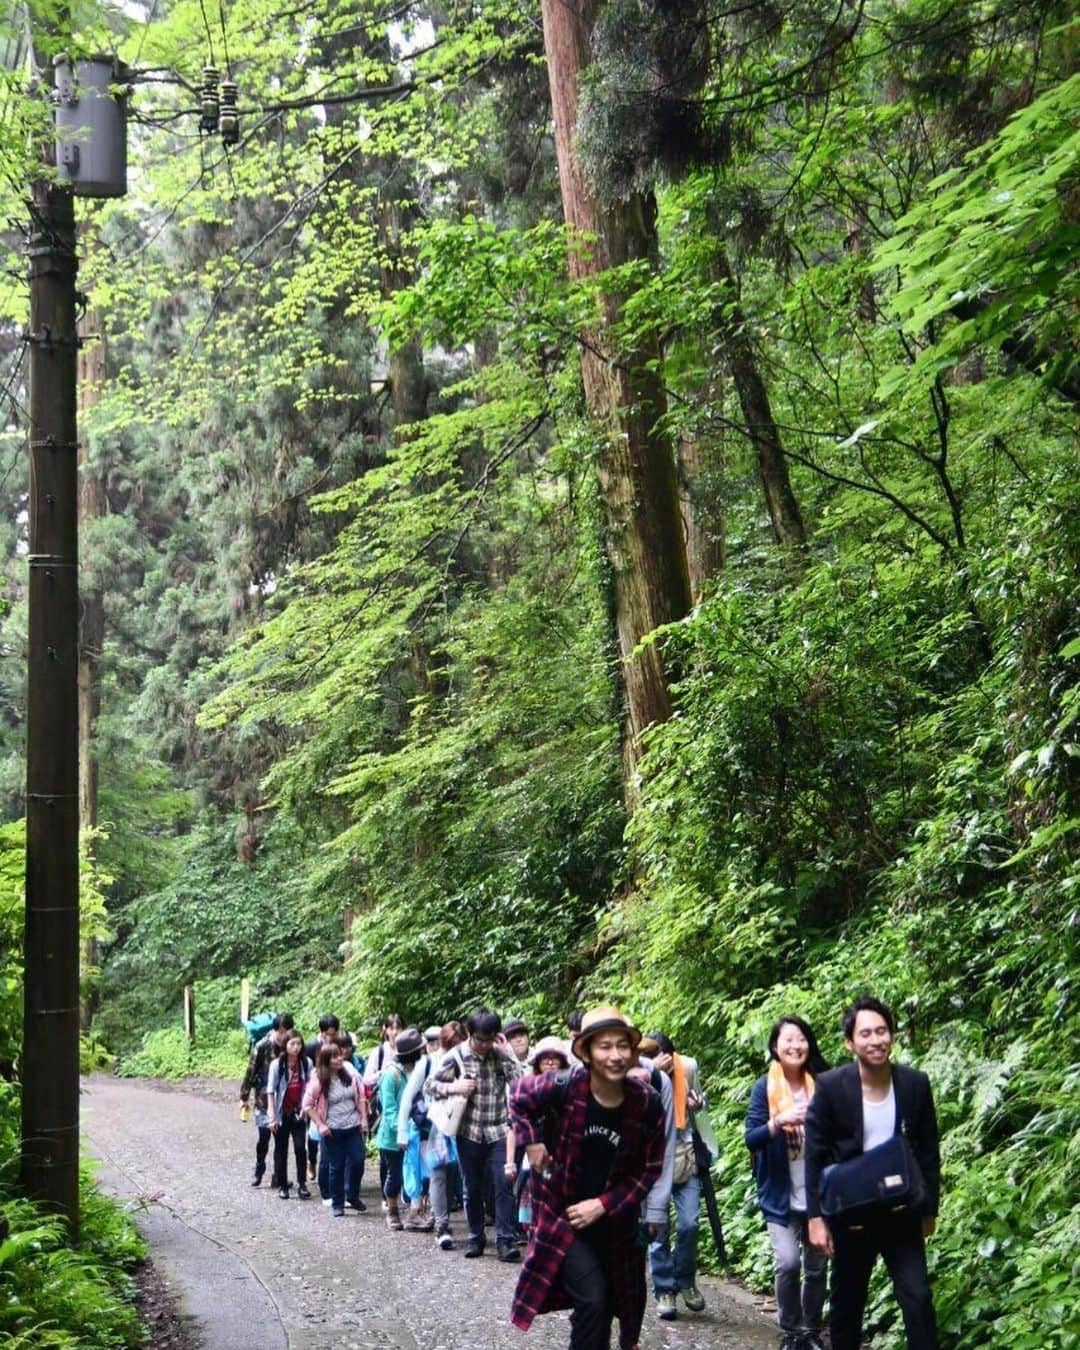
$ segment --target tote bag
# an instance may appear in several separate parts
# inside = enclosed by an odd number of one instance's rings
[[[462,1120],[469,1098],[461,1095],[456,1095],[442,1098],[432,1095],[427,1098],[428,1118],[442,1134],[448,1137],[456,1136]],[[461,1058],[457,1056],[458,1067],[463,1073],[464,1067]]]

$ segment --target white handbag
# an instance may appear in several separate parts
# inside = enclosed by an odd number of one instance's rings
[[[459,1094],[443,1097],[438,1097],[431,1093],[427,1094],[428,1118],[441,1133],[448,1137],[456,1136],[470,1098]],[[464,1065],[459,1054],[456,1058],[460,1068],[464,1071]]]
[[[442,1134],[449,1137],[456,1136],[462,1120],[469,1099],[461,1094],[440,1098],[432,1096],[428,1098],[428,1118]]]

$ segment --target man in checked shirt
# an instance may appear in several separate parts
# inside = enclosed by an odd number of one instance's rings
[[[486,1008],[479,1008],[467,1019],[468,1040],[449,1052],[427,1091],[433,1096],[463,1095],[469,1099],[458,1130],[457,1148],[464,1181],[466,1214],[469,1230],[465,1258],[477,1258],[484,1254],[484,1177],[490,1177],[494,1192],[498,1260],[510,1263],[521,1259],[514,1241],[516,1216],[512,1190],[505,1174],[506,1136],[509,1127],[508,1106],[508,1086],[524,1074],[524,1065],[519,1062],[502,1034],[500,1017]]]

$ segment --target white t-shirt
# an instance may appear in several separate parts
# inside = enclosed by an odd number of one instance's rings
[[[895,1134],[896,1120],[896,1106],[894,1086],[890,1082],[890,1087],[887,1097],[879,1102],[870,1101],[864,1096],[862,1101],[863,1117],[863,1151],[865,1152],[888,1141]]]
[[[805,1213],[807,1207],[805,1173],[805,1145],[803,1141],[794,1157],[788,1152],[790,1188],[789,1206],[791,1210],[800,1213]],[[791,1093],[796,1104],[807,1103],[808,1095],[804,1086]]]

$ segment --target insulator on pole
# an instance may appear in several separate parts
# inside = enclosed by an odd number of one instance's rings
[[[200,89],[200,117],[199,128],[202,133],[213,134],[218,130],[220,109],[218,92],[219,82],[219,71],[214,65],[206,65],[203,69],[203,83]]]
[[[240,124],[237,103],[238,94],[236,82],[224,79],[221,86],[221,117],[220,121],[222,142],[226,147],[238,145],[240,137]]]

